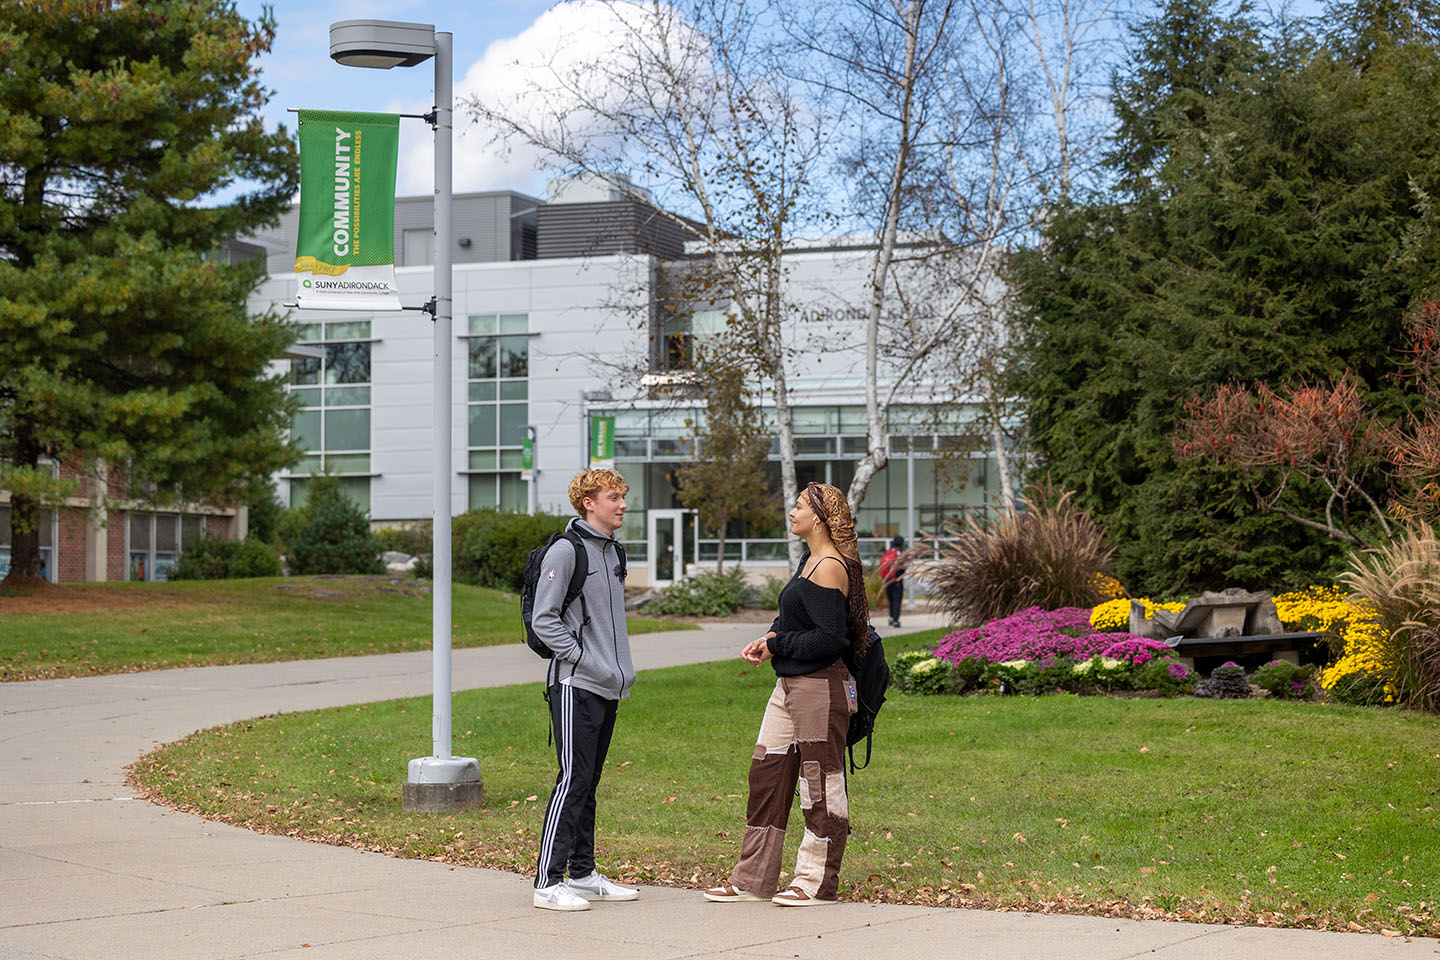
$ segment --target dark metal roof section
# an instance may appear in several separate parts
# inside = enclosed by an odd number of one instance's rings
[[[647,203],[633,198],[602,202],[545,204],[537,208],[537,256],[541,259],[599,256],[622,253],[649,254],[668,261],[684,258],[684,243],[696,235],[683,227],[673,218],[657,211]]]

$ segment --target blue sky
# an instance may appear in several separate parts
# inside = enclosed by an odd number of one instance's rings
[[[278,32],[271,53],[261,59],[262,80],[274,92],[265,112],[268,125],[284,124],[293,132],[296,120],[288,108],[331,109],[394,112],[425,112],[433,102],[433,70],[429,64],[406,69],[378,70],[342,67],[329,59],[329,24],[341,19],[383,19],[430,23],[454,35],[456,97],[462,94],[462,82],[472,67],[483,62],[495,43],[520,36],[548,9],[554,6],[554,0],[485,0],[474,5],[417,0],[275,0],[272,4]],[[529,158],[505,168],[478,172],[463,163],[462,151],[473,153],[480,148],[461,137],[456,143],[456,191],[505,188],[543,192],[544,175],[535,172]],[[398,191],[405,196],[432,190],[431,153],[421,147],[431,140],[430,128],[420,120],[402,120],[402,152]],[[261,14],[262,0],[238,0],[240,12],[253,20]]]
[[[603,25],[580,3],[557,3],[553,0],[482,0],[472,5],[434,0],[272,0],[278,31],[272,52],[260,60],[264,83],[274,92],[265,112],[268,125],[296,126],[288,108],[328,109],[422,113],[433,103],[433,71],[429,64],[407,69],[378,70],[343,67],[329,60],[328,24],[341,19],[383,19],[431,23],[454,34],[454,81],[457,100],[467,93],[503,91],[514,84],[517,71],[508,66],[518,59],[529,59],[542,49],[583,57],[583,50],[605,42]],[[454,186],[457,192],[510,188],[543,197],[547,175],[537,169],[539,157],[521,148],[506,157],[486,145],[484,135],[470,129],[462,112],[457,110]],[[397,189],[399,196],[429,194],[433,188],[430,127],[419,120],[403,120]],[[1291,0],[1291,9],[1297,13],[1318,14],[1322,0]],[[237,0],[241,13],[252,19],[261,15],[263,0]],[[1118,0],[1133,11],[1159,5],[1155,0]]]

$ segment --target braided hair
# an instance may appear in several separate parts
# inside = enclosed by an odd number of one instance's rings
[[[845,495],[833,485],[810,482],[805,489],[806,498],[817,518],[826,528],[845,563],[849,580],[847,621],[849,628],[852,656],[857,660],[865,654],[870,642],[869,604],[864,585],[863,567],[860,560],[853,516]]]

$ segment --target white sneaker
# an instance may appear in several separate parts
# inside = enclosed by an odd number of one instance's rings
[[[589,902],[575,893],[566,883],[561,882],[545,887],[535,888],[533,898],[533,905],[537,908],[562,911],[590,910]]]
[[[593,872],[590,876],[578,879],[572,877],[569,882],[569,888],[577,895],[589,901],[630,901],[638,899],[639,893],[638,889],[626,887],[613,882],[599,872]]]

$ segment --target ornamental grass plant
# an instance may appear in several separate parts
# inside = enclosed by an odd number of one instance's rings
[[[1350,569],[1341,577],[1352,591],[1373,607],[1375,627],[1365,638],[1369,642],[1346,650],[1346,658],[1354,658],[1359,670],[1386,681],[1396,703],[1431,712],[1440,711],[1440,541],[1429,524],[1417,524],[1382,547],[1352,554]]]
[[[1105,542],[1103,530],[1073,503],[1073,492],[1046,483],[1032,487],[1029,497],[1021,498],[1017,509],[1007,511],[988,526],[968,516],[963,523],[947,520],[939,536],[929,538],[912,553],[911,568],[917,577],[929,582],[936,605],[957,624],[975,625],[1029,608],[1092,607],[1109,594],[1104,581],[1096,575],[1109,567],[1114,552]]]

